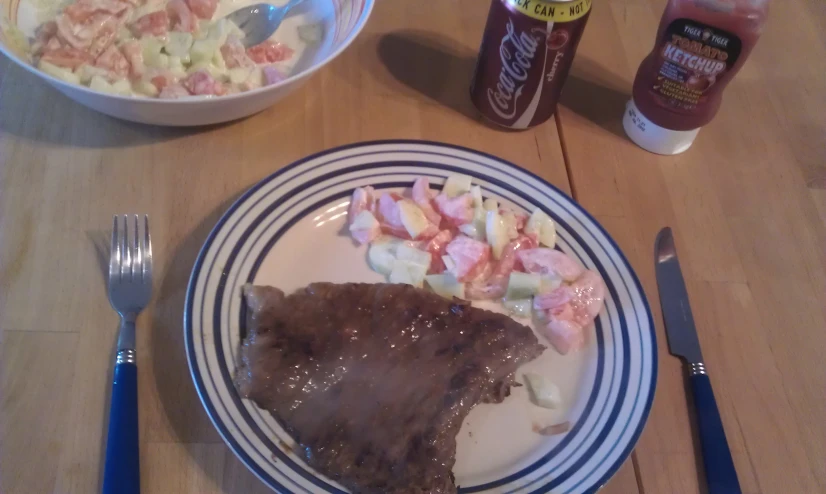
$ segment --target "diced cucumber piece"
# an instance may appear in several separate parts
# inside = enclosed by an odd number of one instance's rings
[[[477,185],[478,186],[472,186],[470,190],[471,196],[473,200],[473,206],[476,208],[480,208],[483,206],[484,200],[483,200],[481,187]]]
[[[192,45],[190,52],[190,57],[192,64],[207,63],[211,62],[215,53],[220,46],[215,40],[207,38],[200,40],[195,40]]]
[[[81,79],[80,76],[65,68],[59,67],[53,64],[40,60],[38,68],[47,74],[66,82],[74,84],[80,84]]]
[[[159,91],[155,85],[148,81],[141,81],[137,83],[135,87],[136,91],[147,96],[153,97],[158,95]]]
[[[480,236],[480,240],[484,240],[486,237],[486,232],[487,210],[482,206],[477,206],[474,211],[473,225],[475,226]]]
[[[130,30],[124,26],[118,28],[116,37],[116,41],[119,43],[128,41],[134,38],[134,36]]]
[[[152,67],[162,69],[169,69],[169,56],[165,54],[161,53],[157,53],[150,57],[145,58],[145,63],[148,67]]]
[[[139,40],[142,47],[143,60],[146,66],[156,68],[165,69],[169,67],[168,55],[161,52],[164,45],[162,40],[153,36],[145,36]]]
[[[167,36],[167,39],[163,47],[164,51],[169,55],[179,57],[183,60],[185,58],[189,58],[189,53],[194,41],[193,34],[186,32],[170,31]]]
[[[510,275],[507,289],[505,297],[508,300],[518,300],[530,298],[539,293],[541,282],[541,277],[537,274],[522,273],[514,271]]]
[[[418,238],[421,233],[431,226],[429,221],[420,207],[411,201],[405,199],[398,202],[401,220],[402,223],[412,239]]]
[[[91,78],[90,83],[90,88],[96,91],[102,92],[110,94],[115,94],[115,91],[111,84],[104,78],[100,76],[96,75]]]
[[[195,30],[193,36],[195,40],[199,40],[206,39],[209,34],[209,30],[212,24],[211,20],[201,20],[197,20],[197,25]]]
[[[131,85],[129,81],[125,79],[120,79],[112,84],[112,87],[116,94],[122,95],[124,96],[128,96],[132,94],[132,90]]]
[[[104,69],[87,64],[83,64],[75,70],[75,74],[79,76],[81,82],[85,84],[89,84],[94,76],[100,76],[104,78],[108,75],[108,71]]]
[[[465,299],[465,284],[460,282],[450,273],[426,275],[425,277],[427,283],[433,291],[435,293],[445,298],[450,299],[456,297],[461,299]]]
[[[499,260],[505,246],[509,241],[507,229],[501,215],[496,211],[488,211],[485,228],[487,242],[491,247],[493,255],[495,259]]]
[[[229,76],[227,70],[223,70],[213,64],[209,64],[207,67],[207,70],[214,79],[221,82],[228,82]]]
[[[417,249],[405,244],[398,245],[396,252],[396,259],[406,261],[429,268],[431,261],[431,253]]]
[[[427,271],[427,267],[407,261],[400,260],[396,259],[393,264],[393,267],[388,278],[390,283],[398,283],[407,284],[421,288]]]
[[[244,31],[239,28],[236,24],[228,19],[226,19],[228,31],[228,36],[233,36],[238,39],[244,39],[245,35]]]
[[[222,46],[226,41],[228,36],[232,31],[231,22],[223,18],[216,21],[208,30],[206,38],[207,39],[215,41],[218,47]]]
[[[375,217],[370,211],[364,210],[357,215],[349,226],[349,231],[360,230],[369,230],[375,227],[379,227],[379,222]]]
[[[477,227],[475,222],[472,222],[459,226],[459,231],[465,235],[476,240],[485,241],[484,228],[481,233]]]
[[[528,299],[510,300],[506,300],[503,304],[510,314],[519,317],[525,317],[523,318],[531,317],[533,300],[529,298]]]
[[[239,67],[233,68],[228,70],[229,77],[231,82],[235,84],[240,84],[244,82],[249,78],[252,73],[252,68],[248,67]]]
[[[169,55],[168,58],[168,67],[170,71],[174,74],[179,75],[186,75],[186,70],[183,64],[184,63],[181,58],[177,56]]]
[[[259,66],[254,67],[250,76],[247,80],[247,82],[254,87],[261,87],[264,83],[264,77],[262,68]]]
[[[190,66],[186,68],[186,72],[187,74],[191,74],[199,70],[205,70],[209,71],[210,63],[205,62],[201,61],[203,62],[194,63],[190,65]]]
[[[446,267],[446,270],[450,272],[454,272],[455,270],[455,264],[453,260],[447,255],[443,255],[445,256],[442,256],[442,260]]]
[[[562,403],[561,394],[559,388],[553,383],[536,373],[524,373],[525,384],[527,385],[531,401],[538,406],[550,409],[556,409],[560,407]]]
[[[27,61],[31,61],[31,46],[29,42],[29,39],[23,31],[14,24],[8,22],[8,17],[5,15],[0,15],[0,26],[6,38],[6,45],[9,49],[17,54]]]
[[[555,223],[550,219],[542,226],[539,239],[540,243],[550,248],[554,248],[556,243],[557,235],[555,227]]]
[[[442,190],[450,199],[471,191],[471,177],[466,175],[458,175],[450,175],[446,180]]]
[[[555,225],[552,219],[540,209],[536,209],[527,222],[524,230],[526,234],[532,234],[537,236],[540,244],[551,248],[555,247],[556,235]]]
[[[153,36],[143,36],[139,41],[142,48],[143,57],[146,61],[146,59],[152,57],[161,52],[164,45],[163,41],[157,37]]]
[[[212,62],[215,66],[221,70],[226,73],[227,69],[227,66],[224,59],[220,49],[219,49],[214,52]]]
[[[321,23],[317,23],[315,24],[310,24],[299,26],[297,30],[299,38],[306,43],[312,45],[321,42],[323,38],[323,27]]]
[[[474,210],[474,216],[471,222],[459,226],[459,231],[467,236],[480,241],[486,241],[486,225],[487,211],[480,206]]]
[[[516,216],[514,212],[510,210],[504,210],[500,215],[505,226],[508,238],[511,240],[516,239],[519,235],[517,227],[517,223]]]
[[[489,198],[483,201],[483,208],[487,211],[498,211],[499,207],[498,203],[495,199]]]
[[[403,242],[393,237],[383,236],[373,241],[368,250],[368,261],[372,269],[377,272],[384,275],[389,275],[393,268],[393,265],[396,259],[396,251],[399,245]]]

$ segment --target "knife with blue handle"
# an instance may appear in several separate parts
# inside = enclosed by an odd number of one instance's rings
[[[688,367],[688,373],[694,400],[703,459],[709,494],[741,494],[741,490],[710,381],[705,367],[684,281],[670,228],[664,228],[658,234],[655,246],[655,268],[661,304],[670,354],[682,358]]]

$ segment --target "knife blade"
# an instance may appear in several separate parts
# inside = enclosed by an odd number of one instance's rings
[[[688,372],[692,391],[704,466],[709,494],[740,494],[741,490],[710,381],[704,363],[685,284],[678,259],[671,228],[666,227],[659,232],[655,245],[655,268],[663,316],[670,353],[683,359],[688,366]]]
[[[656,274],[670,354],[683,358],[689,364],[697,364],[702,363],[703,359],[685,284],[679,262],[671,229],[667,227],[660,231],[657,237],[655,254],[656,264]]]

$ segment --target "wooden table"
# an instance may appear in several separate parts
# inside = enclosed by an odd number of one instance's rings
[[[623,248],[641,278],[656,315],[660,355],[658,388],[650,419],[633,455],[602,492],[621,494],[696,493],[702,489],[680,362],[669,356],[662,328],[652,262],[653,239],[662,226],[674,227],[701,340],[744,493],[826,493],[826,124],[826,4],[821,0],[776,1],[763,39],[727,93],[722,110],[685,155],[664,158],[642,151],[623,136],[620,119],[635,70],[651,46],[664,0],[597,1],[555,121],[521,133],[496,131],[480,124],[466,93],[488,7],[478,0],[440,1],[380,0],[366,29],[351,48],[286,101],[245,121],[199,129],[164,129],[116,121],[73,103],[5,59],[0,60],[0,325],[3,330],[0,493],[98,493],[117,318],[107,302],[103,272],[112,213],[147,212],[152,216],[157,272],[153,302],[139,321],[141,462],[143,493],[262,493],[268,491],[228,450],[207,418],[191,383],[183,348],[182,317],[186,283],[200,245],[232,199],[267,174],[303,156],[340,144],[383,138],[423,138],[468,146],[517,162],[571,194],[603,223]]]

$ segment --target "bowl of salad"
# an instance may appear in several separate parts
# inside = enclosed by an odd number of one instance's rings
[[[245,48],[242,30],[223,17],[239,8],[262,2],[252,0],[0,0],[0,51],[30,72],[42,78],[71,99],[105,114],[136,122],[175,126],[196,126],[235,120],[261,111],[287,95],[314,72],[332,60],[352,42],[364,26],[372,10],[374,0],[308,0],[290,12],[274,36],[260,44]],[[275,5],[283,5],[287,0],[266,0]]]

